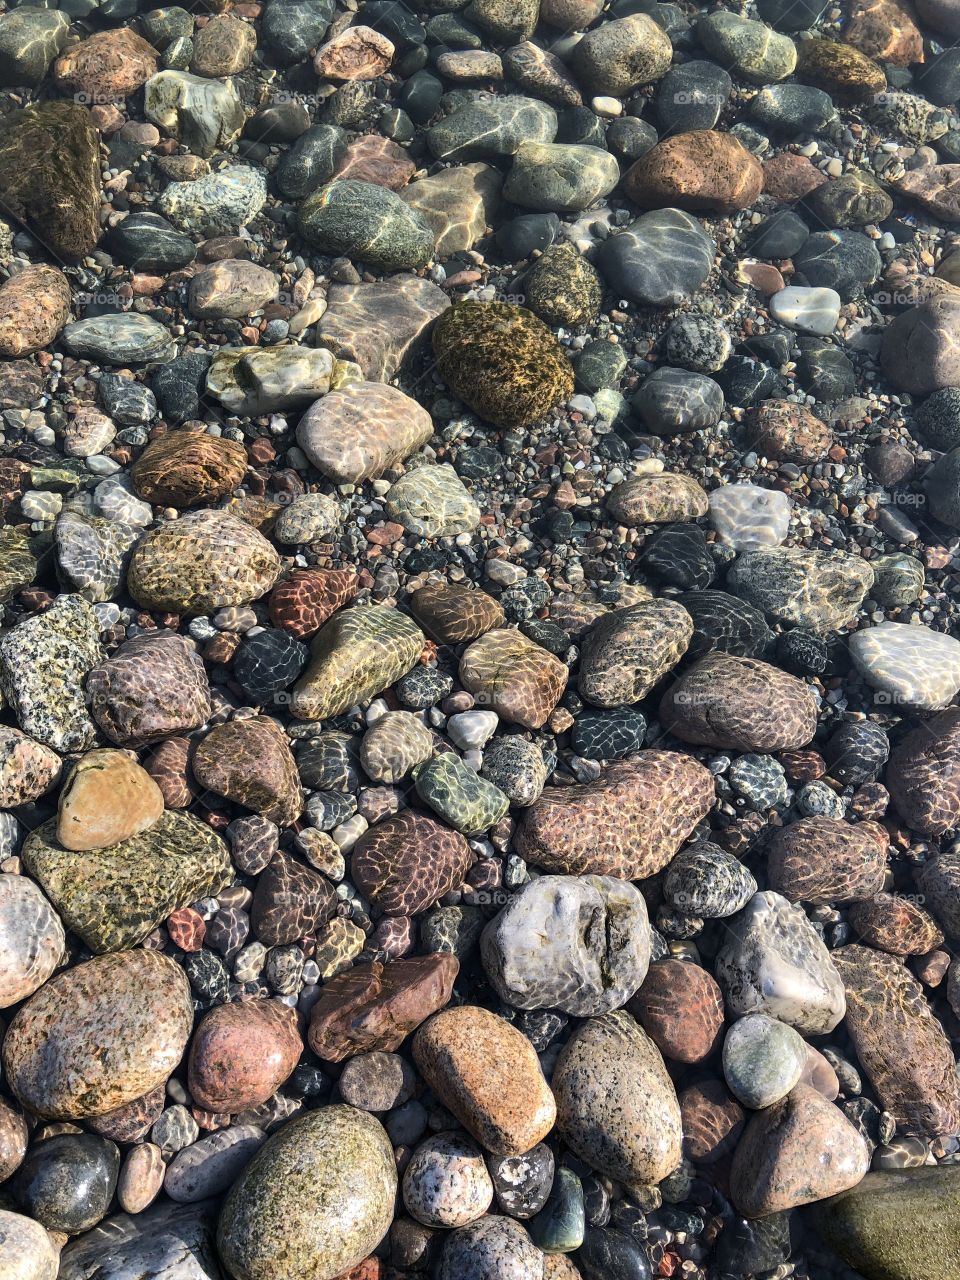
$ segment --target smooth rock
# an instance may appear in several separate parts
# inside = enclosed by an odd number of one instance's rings
[[[150,775],[124,752],[107,750],[94,750],[82,757],[68,775],[58,798],[57,839],[65,849],[77,851],[98,849],[115,844],[146,831],[156,823],[164,809],[163,796]]]
[[[303,1049],[294,1012],[280,1002],[269,1000],[246,1000],[214,1008],[201,1021],[192,1040],[188,1065],[188,1087],[195,1104],[211,1112],[234,1114],[252,1109],[267,1101],[289,1076],[298,1062]]]
[[[805,1041],[793,1028],[762,1013],[751,1013],[735,1022],[726,1034],[723,1045],[723,1071],[726,1082],[734,1096],[745,1106],[753,1110],[760,1110],[773,1105],[785,1097],[801,1079],[807,1058]]]

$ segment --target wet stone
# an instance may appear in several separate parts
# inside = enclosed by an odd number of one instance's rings
[[[251,922],[255,935],[265,946],[274,947],[290,944],[312,933],[334,913],[336,902],[333,888],[325,878],[313,869],[282,853],[278,853],[257,881],[251,908]]]
[[[597,256],[597,264],[604,278],[626,297],[643,305],[674,306],[696,292],[706,280],[713,265],[716,247],[695,218],[677,208],[662,208],[646,213],[621,232],[605,240]]]
[[[728,584],[745,600],[762,610],[777,621],[818,631],[835,631],[852,619],[873,582],[873,571],[867,561],[844,553],[788,548],[742,552],[728,572]]]
[[[388,915],[414,915],[424,910],[452,890],[461,886],[472,861],[472,853],[463,837],[430,817],[411,809],[379,822],[362,836],[355,846],[352,855],[351,875],[361,892],[371,900],[377,910]]]
[[[467,835],[477,834],[488,829],[505,816],[509,805],[508,799],[495,785],[479,775],[452,753],[446,752],[435,757],[415,770],[417,795],[447,823]]]
[[[47,898],[27,876],[3,875],[0,879],[0,953],[3,959],[0,1007],[7,1008],[31,996],[53,973],[62,958],[65,946],[64,931],[60,920]]]
[[[671,601],[661,600],[612,611],[600,618],[587,633],[581,644],[581,659],[578,689],[583,699],[602,707],[619,707],[641,701],[650,691],[681,659],[692,634],[692,622],[682,607]]]
[[[86,685],[92,716],[103,733],[118,745],[134,747],[202,726],[210,714],[210,696],[205,670],[194,646],[183,637],[167,635],[132,637],[90,672]]]
[[[214,727],[196,748],[192,760],[193,774],[200,785],[272,820],[283,828],[299,818],[303,805],[303,798],[296,766],[283,731],[275,720],[265,716],[238,720]]]
[[[640,988],[626,1006],[667,1059],[688,1063],[700,1062],[710,1056],[718,1046],[723,1029],[723,1001],[717,984],[705,970],[692,963],[667,957],[654,962]]]

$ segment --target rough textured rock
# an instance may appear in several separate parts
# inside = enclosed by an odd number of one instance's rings
[[[71,297],[70,285],[63,273],[54,267],[38,265],[27,267],[4,283],[0,289],[0,356],[15,358],[28,355],[51,345],[69,318]]]
[[[707,1058],[718,1046],[723,1030],[723,1001],[719,988],[707,971],[698,965],[671,958],[664,958],[652,964],[644,982],[627,1007],[666,1058],[683,1063],[695,1063]]]
[[[196,748],[192,760],[192,769],[197,782],[202,786],[274,821],[281,827],[287,826],[299,817],[303,807],[303,795],[296,766],[284,731],[276,721],[265,715],[233,721],[215,726]]]
[[[60,773],[62,762],[56,752],[13,727],[1,726],[0,731],[0,807],[7,809],[31,802],[47,791]]]
[[[660,142],[637,161],[624,177],[624,187],[631,200],[641,208],[673,207],[686,210],[710,210],[722,214],[732,214],[753,204],[763,188],[763,171],[759,161],[732,136],[710,130],[697,130],[673,135]]]
[[[234,1114],[256,1107],[269,1099],[293,1071],[303,1050],[295,1011],[275,1000],[246,1000],[214,1008],[200,1021],[192,1040],[188,1064],[188,1087],[195,1105],[214,1113]]]
[[[906,735],[891,753],[885,779],[896,809],[909,826],[924,835],[938,835],[960,823],[960,709],[952,708],[939,713]]]
[[[883,887],[886,869],[886,833],[876,824],[865,823],[854,825],[826,816],[810,816],[780,828],[774,834],[770,842],[767,865],[769,887],[794,902],[805,902],[817,905],[858,901],[871,898]]]
[[[247,466],[246,451],[237,442],[205,433],[174,431],[160,436],[148,444],[131,468],[131,483],[137,494],[151,504],[181,508],[212,505],[229,494],[240,484]]]
[[[743,599],[781,623],[823,631],[837,630],[852,620],[873,583],[874,575],[870,563],[860,557],[837,552],[778,547],[741,553],[728,572],[728,585]]]
[[[677,473],[663,473],[658,475],[633,477],[617,485],[611,492],[607,500],[607,508],[619,522],[630,527],[654,523],[693,520],[706,514],[709,508],[707,495],[700,485],[691,477]]]
[[[312,642],[310,664],[292,692],[291,710],[295,716],[311,720],[326,719],[340,714],[357,704],[367,701],[389,687],[416,664],[424,644],[424,635],[409,617],[385,606],[357,606],[337,614],[323,627]]]
[[[461,656],[459,674],[464,687],[473,693],[477,704],[488,706],[502,718],[531,729],[540,728],[550,716],[566,686],[567,670],[564,663],[517,630],[495,629],[486,632],[471,644]]]

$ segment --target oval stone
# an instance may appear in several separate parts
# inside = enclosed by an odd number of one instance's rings
[[[25,876],[1,875],[0,880],[0,1008],[6,1008],[18,1003],[34,993],[51,975],[62,957],[65,943],[64,931],[59,918],[48,900],[34,882]]]
[[[269,1000],[246,1000],[214,1008],[201,1022],[193,1039],[188,1068],[188,1087],[197,1105],[212,1112],[234,1114],[257,1106],[266,1101],[292,1072],[302,1052],[303,1044],[298,1032],[295,1012],[280,1002]]]
[[[42,1226],[29,1217],[0,1209],[0,1275],[5,1280],[56,1280],[59,1266],[59,1258],[49,1236]]]

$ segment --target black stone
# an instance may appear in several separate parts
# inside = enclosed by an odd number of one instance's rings
[[[179,425],[185,421],[200,418],[200,408],[210,356],[200,352],[190,352],[152,370],[149,375],[149,385],[157,400],[164,418],[172,425]]]
[[[157,404],[153,392],[143,383],[106,371],[101,374],[97,386],[98,400],[104,411],[117,423],[123,426],[144,426],[157,415]]]
[[[30,1148],[13,1181],[12,1187],[15,1198],[24,1212],[49,1230],[75,1234],[93,1227],[106,1215],[116,1186],[120,1160],[119,1150],[113,1142],[96,1135],[80,1133],[57,1135],[40,1142]]]
[[[856,393],[856,379],[852,364],[844,352],[834,345],[814,339],[800,339],[799,344],[801,354],[798,366],[798,379],[802,387],[817,400],[827,402],[846,398]]]
[[[694,60],[671,68],[657,86],[654,98],[654,107],[661,132],[670,133],[713,128],[732,91],[733,83],[727,71],[712,62]]]
[[[606,135],[607,144],[610,150],[623,159],[630,162],[635,161],[652,149],[658,143],[658,134],[653,125],[641,119],[626,115],[610,122]]]
[[[650,1262],[644,1247],[630,1235],[614,1228],[591,1228],[587,1233],[584,1245],[576,1254],[574,1260],[584,1280],[650,1280],[652,1273]]]
[[[461,477],[472,480],[489,480],[504,471],[505,459],[499,451],[491,446],[476,446],[461,449],[454,460],[454,468]]]
[[[784,330],[768,330],[767,332],[750,337],[741,344],[740,350],[748,355],[756,358],[778,369],[790,360],[794,342],[794,335]]]
[[[939,450],[948,451],[960,444],[960,387],[946,387],[935,391],[917,408],[914,414],[914,425],[918,428],[924,442]]]
[[[290,148],[282,156],[276,170],[276,181],[283,195],[291,199],[298,199],[307,195],[330,179],[346,152],[348,141],[344,131],[335,125],[317,124],[301,134]]]
[[[827,741],[823,754],[831,776],[845,785],[858,786],[876,779],[886,763],[890,753],[890,744],[886,732],[877,724],[870,720],[841,724]]]
[[[753,606],[735,596],[719,590],[687,592],[676,597],[678,602],[687,610],[694,622],[694,632],[686,655],[687,659],[694,659],[715,650],[745,657],[766,658],[773,643],[773,635],[762,613]]]
[[[776,663],[789,671],[799,675],[821,675],[826,671],[829,661],[829,651],[826,641],[814,632],[800,628],[796,628],[778,635],[776,646]]]
[[[803,247],[794,257],[794,265],[811,286],[835,289],[844,301],[849,301],[863,286],[873,283],[880,275],[882,261],[873,241],[859,231],[837,230],[813,233]]]
[[[757,257],[777,260],[789,258],[801,250],[810,235],[809,227],[799,215],[791,210],[785,210],[776,213],[765,219],[757,228],[750,241],[751,252]]]
[[[230,974],[223,961],[209,949],[204,948],[199,951],[186,956],[183,963],[184,970],[194,991],[201,1001],[207,1004],[217,1004],[226,1002],[229,992]]]
[[[762,400],[773,398],[786,389],[786,382],[769,365],[748,357],[733,355],[716,375],[728,404],[740,407],[748,407]]]
[[[708,548],[704,531],[696,524],[678,523],[665,526],[654,534],[643,547],[637,563],[641,571],[670,585],[686,590],[702,590],[710,586],[716,575],[715,563]]]
[[[717,1242],[717,1262],[722,1272],[729,1272],[738,1277],[774,1270],[788,1261],[792,1253],[791,1212],[783,1212],[752,1221],[733,1219],[724,1229]]]
[[[334,12],[334,0],[269,0],[263,12],[261,23],[261,36],[277,63],[287,66],[300,62],[314,49],[322,44]]]
[[[496,243],[504,257],[513,263],[527,259],[535,250],[543,250],[553,245],[560,228],[560,220],[556,212],[521,215],[503,224],[496,233]]]
[[[647,727],[645,716],[630,707],[605,711],[586,709],[578,715],[571,730],[571,746],[577,755],[589,760],[617,760],[631,755],[642,749]]]
[[[245,138],[271,144],[292,142],[304,134],[310,126],[310,116],[303,104],[295,100],[291,100],[266,106],[247,120],[243,132]]]
[[[751,117],[766,128],[787,132],[794,138],[799,133],[818,133],[830,123],[836,114],[834,103],[827,93],[817,87],[795,84],[776,84],[764,87],[751,101],[749,108]]]
[[[937,106],[948,106],[960,99],[960,49],[951,47],[938,54],[928,52],[926,63],[917,67],[914,76],[915,90]]]
[[[242,641],[233,660],[233,675],[253,703],[262,704],[294,683],[309,658],[309,648],[284,630],[267,628]]]
[[[761,18],[776,30],[788,33],[806,31],[813,27],[827,9],[828,0],[758,0],[757,8]]]
[[[528,1229],[535,1244],[547,1253],[570,1253],[583,1243],[586,1227],[583,1189],[580,1180],[572,1169],[562,1166],[557,1169],[550,1195],[542,1210],[529,1221]]]
[[[413,46],[423,44],[427,34],[424,25],[406,5],[396,3],[396,0],[367,0],[362,9],[362,22],[389,38],[401,54]]]
[[[594,146],[606,150],[605,122],[587,107],[575,107],[558,112],[558,129],[556,139],[558,143]]]
[[[135,271],[144,272],[158,271],[164,273],[182,268],[194,260],[197,247],[189,237],[179,232],[164,218],[152,212],[135,212],[130,214],[108,233],[105,244],[112,256]]]
[[[489,1157],[488,1166],[498,1206],[505,1213],[514,1218],[528,1219],[541,1210],[546,1202],[554,1181],[555,1165],[553,1153],[545,1143],[540,1142],[523,1156]]]
[[[438,111],[443,94],[443,86],[441,81],[431,73],[425,70],[419,70],[405,82],[399,97],[400,104],[416,124],[424,124]]]
[[[557,656],[564,656],[570,647],[571,641],[569,634],[553,622],[531,619],[520,623],[520,629],[525,635],[543,648]]]

